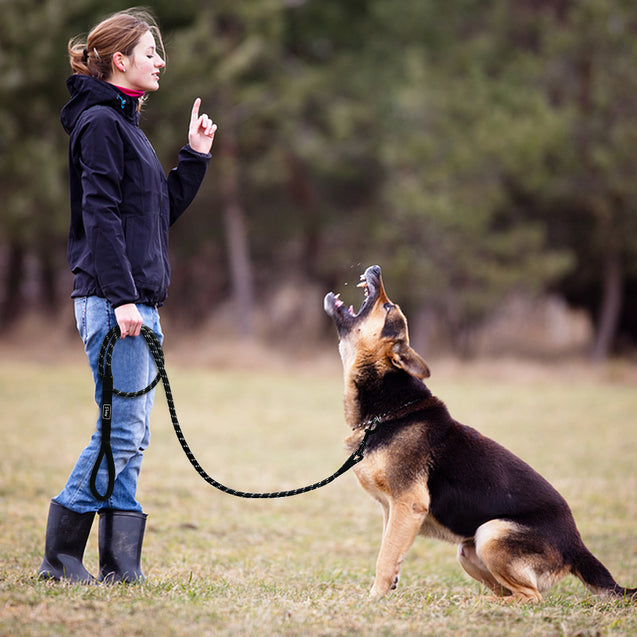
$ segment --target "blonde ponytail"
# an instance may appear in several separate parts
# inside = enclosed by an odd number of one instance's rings
[[[91,60],[87,47],[87,42],[81,35],[70,40],[68,44],[68,50],[70,63],[72,71],[77,74],[91,75],[96,77],[100,77],[100,71],[95,66]],[[95,52],[93,52],[93,58],[95,58]]]

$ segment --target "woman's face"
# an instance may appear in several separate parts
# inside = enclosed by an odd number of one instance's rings
[[[160,71],[166,64],[157,52],[154,38],[150,30],[140,37],[138,44],[134,48],[130,56],[122,56],[121,63],[127,71],[118,74],[114,83],[127,89],[148,92],[156,91],[159,87],[159,77]]]

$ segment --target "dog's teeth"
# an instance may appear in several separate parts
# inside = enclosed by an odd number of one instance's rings
[[[366,282],[364,280],[357,284],[357,287],[362,288],[366,288],[367,286]]]

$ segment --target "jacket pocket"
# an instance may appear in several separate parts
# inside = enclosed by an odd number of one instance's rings
[[[159,219],[157,215],[150,214],[133,215],[125,219],[124,228],[127,254],[131,265],[132,274],[136,284],[139,287],[156,291],[161,287],[164,277],[163,257],[160,236]]]

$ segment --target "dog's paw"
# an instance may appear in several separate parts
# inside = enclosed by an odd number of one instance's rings
[[[368,598],[373,601],[378,600],[385,596],[390,590],[395,590],[398,586],[400,576],[396,575],[391,583],[387,582],[380,582],[382,583],[375,582],[370,591]]]

